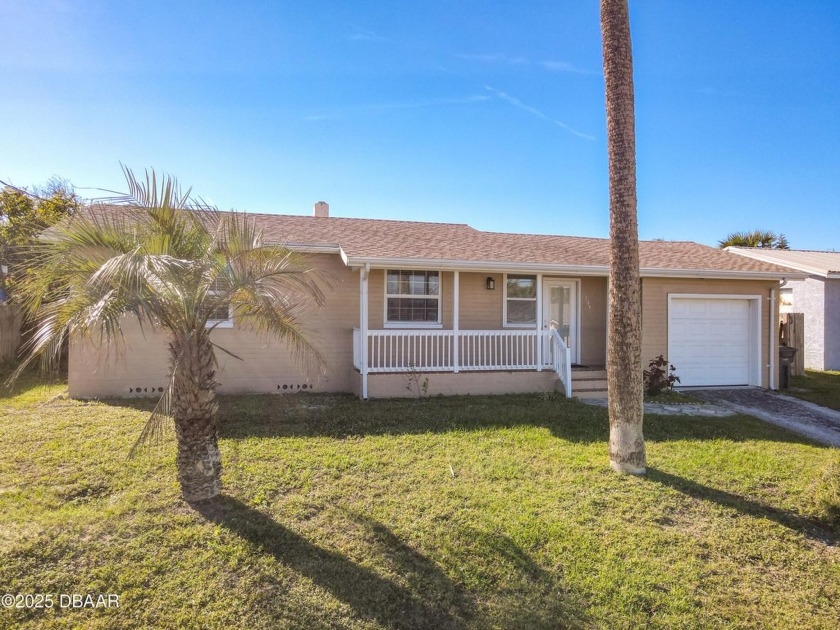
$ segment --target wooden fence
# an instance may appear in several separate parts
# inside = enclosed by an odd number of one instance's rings
[[[22,315],[20,309],[13,305],[6,303],[0,303],[0,362],[7,361],[14,361],[17,356],[17,352],[21,342],[21,337]]]
[[[795,376],[804,374],[804,351],[805,353],[804,317],[804,313],[786,313],[780,315],[780,344],[790,346],[798,349],[791,366],[789,374]]]

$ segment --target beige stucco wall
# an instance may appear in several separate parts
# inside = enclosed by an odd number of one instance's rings
[[[318,312],[304,317],[304,331],[324,356],[328,367],[322,374],[305,371],[282,342],[262,337],[238,327],[213,331],[214,342],[243,358],[242,362],[218,350],[220,392],[283,392],[307,390],[334,392],[357,392],[359,375],[352,367],[352,328],[358,325],[359,301],[359,273],[346,268],[337,255],[311,255],[310,260],[329,279],[330,287],[325,290],[327,304]],[[127,319],[123,328],[124,342],[122,354],[101,352],[88,341],[72,340],[69,370],[70,395],[76,397],[96,397],[156,394],[167,385],[168,355],[164,336],[148,329],[143,333],[136,322]],[[779,285],[764,281],[682,280],[645,278],[642,285],[644,362],[668,351],[668,294],[677,293],[761,295],[762,385],[768,385],[769,333],[768,300],[770,289]],[[464,330],[502,329],[503,273],[461,273],[460,278],[460,328]],[[607,278],[583,276],[580,281],[580,304],[581,364],[602,365],[606,358]],[[430,393],[484,393],[504,391],[541,391],[552,378],[550,373],[518,372],[480,372],[430,376]],[[382,329],[384,316],[384,270],[371,270],[369,285],[371,330]],[[371,375],[371,396],[403,395],[405,383],[404,375]],[[443,328],[453,328],[453,272],[441,272]],[[495,279],[495,290],[485,289],[488,275]]]
[[[761,385],[768,388],[770,332],[768,304],[771,289],[778,288],[778,282],[766,281],[643,278],[642,283],[642,324],[643,328],[642,357],[644,364],[661,354],[667,357],[668,351],[668,294],[710,294],[761,296]],[[772,305],[774,312],[773,322],[778,321],[778,290],[777,299]],[[777,331],[774,331],[773,350],[777,352]]]
[[[320,375],[315,369],[307,371],[291,354],[285,343],[255,334],[236,325],[232,328],[216,328],[211,335],[215,343],[240,357],[241,361],[217,350],[219,391],[223,393],[250,392],[285,392],[302,390],[306,384],[306,391],[353,392],[352,341],[352,328],[358,324],[359,302],[359,274],[345,267],[337,255],[314,255],[309,258],[312,266],[321,269],[329,286],[324,289],[327,300],[326,305],[318,312],[302,317],[304,332],[326,359],[326,371]],[[143,333],[135,320],[126,319],[122,329],[125,343],[122,354],[101,352],[89,342],[76,339],[71,344],[69,367],[69,390],[72,397],[102,397],[158,394],[158,389],[167,386],[168,354],[165,337],[158,332],[147,330]]]
[[[427,396],[444,395],[478,395],[508,393],[526,393],[554,391],[558,382],[557,375],[550,371],[510,371],[502,372],[421,373],[418,380],[428,379]],[[405,374],[369,374],[368,379],[368,398],[414,397],[418,395],[415,383],[409,390],[409,377]],[[355,394],[360,396],[361,388],[361,378],[356,372]]]

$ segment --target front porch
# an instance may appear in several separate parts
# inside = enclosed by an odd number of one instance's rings
[[[572,363],[570,349],[556,330],[374,330],[364,333],[356,327],[353,332],[354,349],[353,363],[360,376],[359,394],[362,398],[400,395],[405,388],[407,376],[423,374],[427,383],[433,382],[428,373],[441,374],[430,393],[514,393],[537,390],[546,391],[558,388],[569,398],[572,394]],[[373,379],[380,385],[375,393],[369,390]]]
[[[370,383],[405,383],[407,375],[421,374],[434,393],[502,393],[560,389],[566,396],[572,396],[572,364],[602,365],[605,359],[607,283],[605,276],[574,277],[521,270],[476,270],[387,268],[364,266],[356,268],[359,273],[359,324],[353,331],[353,365],[358,376],[356,390],[359,397],[382,396],[380,386],[371,391]],[[385,387],[388,392],[406,388]],[[430,379],[430,372],[441,375]]]

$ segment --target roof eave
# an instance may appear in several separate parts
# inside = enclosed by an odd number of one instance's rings
[[[785,260],[783,256],[774,256],[772,252],[758,251],[752,251],[759,248],[748,248],[728,247],[724,250],[749,258],[756,260],[790,268],[806,273],[806,275],[813,275],[820,276],[825,278],[840,277],[840,273],[790,260]]]
[[[774,280],[779,281],[787,279],[791,280],[808,278],[808,274],[794,271],[789,272],[775,271],[716,270],[688,269],[672,269],[642,268],[641,273],[642,277],[666,277],[700,279],[759,280]]]

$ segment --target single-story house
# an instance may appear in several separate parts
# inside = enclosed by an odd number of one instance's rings
[[[408,380],[426,384],[428,395],[550,391],[557,388],[572,396],[604,396],[606,374],[609,250],[608,239],[484,232],[462,224],[329,217],[329,206],[319,201],[312,216],[255,215],[267,239],[308,254],[310,263],[331,278],[326,306],[306,318],[305,331],[327,359],[324,373],[308,374],[293,358],[282,343],[251,334],[230,321],[212,331],[217,344],[234,352],[241,360],[218,352],[220,392],[352,392],[363,398],[413,395]],[[664,354],[675,366],[684,386],[750,385],[775,389],[777,381],[777,293],[782,280],[798,274],[787,268],[691,242],[645,241],[640,246],[644,362]],[[68,390],[75,398],[158,394],[166,386],[169,363],[165,339],[127,319],[124,330],[126,354],[111,358],[86,341],[71,341]]]
[[[807,274],[806,278],[788,280],[780,289],[783,310],[790,312],[800,312],[804,314],[804,332],[805,336],[804,361],[805,368],[817,370],[840,370],[840,252],[792,250],[780,250],[761,248],[729,247],[731,252],[757,260],[785,266]]]

